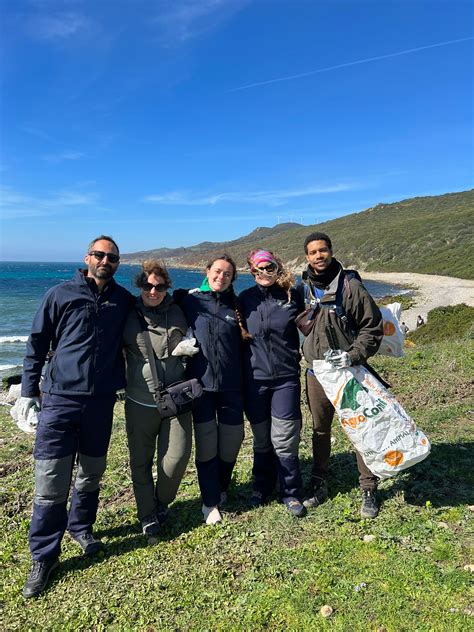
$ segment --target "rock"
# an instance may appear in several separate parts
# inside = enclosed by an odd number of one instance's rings
[[[474,572],[474,564],[468,564],[463,567],[463,570],[470,572]]]
[[[363,542],[368,543],[373,542],[376,538],[376,536],[372,534],[367,534],[363,536]]]
[[[437,523],[437,525],[438,527],[444,529],[449,529],[449,526],[446,522],[442,521],[441,521]]]
[[[469,511],[474,512],[474,505],[469,505],[471,506],[468,506]]]
[[[326,618],[330,617],[333,613],[334,611],[332,607],[328,605],[325,605],[321,607],[320,612],[321,616],[325,618]]]

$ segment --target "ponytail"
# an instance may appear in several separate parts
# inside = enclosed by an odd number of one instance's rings
[[[239,326],[240,330],[241,337],[243,341],[248,342],[253,339],[252,335],[248,332],[244,325],[239,303],[232,284],[229,289],[231,294],[233,302],[234,310],[237,322]]]

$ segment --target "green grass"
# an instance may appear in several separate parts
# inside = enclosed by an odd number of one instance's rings
[[[474,338],[474,307],[464,304],[459,305],[435,308],[428,313],[427,324],[409,333],[410,340],[420,343],[447,340],[452,338],[465,339]]]
[[[379,486],[383,510],[375,521],[360,520],[355,459],[346,437],[335,422],[329,500],[302,520],[292,519],[276,500],[262,509],[248,510],[244,501],[251,488],[251,441],[249,428],[238,462],[224,524],[211,529],[201,523],[200,504],[194,466],[190,465],[162,536],[151,544],[139,533],[130,482],[122,405],[117,404],[115,425],[96,530],[106,543],[105,553],[94,561],[80,557],[77,545],[65,535],[61,564],[54,575],[49,589],[37,600],[24,601],[20,593],[30,565],[27,537],[33,490],[32,438],[18,431],[5,410],[1,408],[0,477],[2,548],[2,610],[0,621],[1,630],[311,630],[412,631],[467,630],[471,626],[474,596],[470,589],[471,575],[462,567],[474,563],[472,543],[473,431],[471,380],[474,366],[465,348],[473,341],[453,340],[417,345],[402,359],[378,358],[372,363],[392,385],[393,392],[429,436],[433,444],[431,458]],[[305,482],[310,474],[310,422],[304,405],[304,434],[301,453]],[[334,615],[324,620],[318,611],[326,603],[334,608]],[[372,542],[363,542],[367,533],[376,536]]]

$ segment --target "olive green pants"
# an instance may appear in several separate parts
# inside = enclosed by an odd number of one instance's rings
[[[162,419],[156,409],[144,406],[127,399],[125,405],[126,426],[130,458],[131,474],[139,521],[156,511],[157,505],[167,505],[174,500],[190,457],[192,444],[192,417],[190,413],[170,418]],[[156,458],[157,471],[156,484],[153,479],[153,464]]]

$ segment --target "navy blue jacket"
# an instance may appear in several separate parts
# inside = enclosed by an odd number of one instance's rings
[[[41,372],[47,358],[50,357],[41,389],[43,392],[64,395],[112,394],[125,385],[124,361],[121,350],[122,334],[128,313],[132,305],[132,295],[112,279],[100,294],[93,280],[88,282],[83,272],[78,270],[73,279],[51,288],[45,296],[34,318],[23,367],[22,396],[31,397],[38,395]]]
[[[291,288],[291,299],[289,303],[287,292],[275,285],[265,288],[257,284],[252,287],[243,291],[239,296],[239,301],[247,330],[253,338],[249,345],[244,347],[244,375],[246,379],[251,378],[259,380],[270,380],[298,375],[300,369],[299,336],[298,331],[294,322],[297,315],[304,310],[304,302],[295,290]]]
[[[187,373],[190,378],[194,377],[200,380],[204,390],[213,392],[241,390],[241,336],[234,309],[234,301],[231,293],[202,292],[198,290],[193,290],[183,295],[183,291],[178,290],[174,295],[174,299],[184,311],[188,324],[192,329],[199,347],[199,353],[189,358],[187,366]]]

